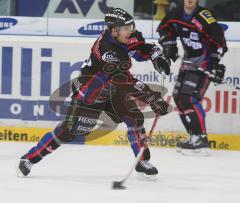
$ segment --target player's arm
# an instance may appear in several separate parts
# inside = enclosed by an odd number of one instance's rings
[[[157,114],[164,115],[172,111],[172,107],[164,100],[161,92],[158,92],[151,90],[149,86],[141,81],[137,80],[138,79],[133,78],[131,82],[132,83],[124,84],[122,86],[122,91],[125,91],[128,99],[132,99],[132,97],[136,99],[146,103],[150,105],[151,109]]]
[[[177,10],[175,10],[168,13],[167,14],[160,23],[157,29],[157,31],[159,34],[159,43],[163,48],[163,52],[166,58],[170,59],[174,62],[177,60],[178,56],[178,51],[176,39],[177,37],[176,24],[172,23],[172,21],[176,15],[175,13],[177,13]]]
[[[169,74],[170,70],[170,61],[167,59],[165,57],[159,47],[153,43],[146,43],[144,38],[142,35],[142,33],[136,30],[132,33],[130,37],[128,45],[129,55],[138,61],[142,61],[151,60],[155,69],[159,72],[161,73],[163,71],[167,74]]]
[[[226,41],[224,36],[224,32],[222,28],[218,23],[214,17],[209,10],[205,9],[201,11],[200,10],[199,15],[201,20],[204,26],[203,30],[207,35],[206,37],[208,38],[211,46],[211,54],[214,58],[214,55],[218,58],[220,59],[227,50],[227,48]]]
[[[209,40],[210,44],[210,57],[212,65],[212,72],[213,72],[215,76],[212,80],[216,83],[221,83],[224,77],[225,71],[225,66],[219,63],[224,54],[228,50],[227,48],[226,41],[224,36],[224,32],[221,26],[219,25],[214,17],[209,10],[205,9],[199,12],[200,19],[201,19],[204,26],[204,28],[203,32],[206,32],[206,38]]]
[[[134,31],[131,35],[128,42],[128,47],[129,55],[135,59],[135,60],[140,61],[145,61],[151,59],[151,57],[153,50],[154,44],[150,43],[146,43],[146,42],[142,34],[142,33],[137,30],[134,30]]]

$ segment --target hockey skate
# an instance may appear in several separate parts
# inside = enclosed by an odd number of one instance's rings
[[[19,177],[23,177],[27,176],[30,172],[33,164],[27,159],[24,157],[22,157],[19,162],[19,165],[18,163],[16,170],[18,178]]]
[[[145,180],[156,180],[157,178],[158,171],[149,161],[145,160],[140,160],[136,166],[135,169],[136,170],[138,179]]]
[[[181,141],[178,141],[176,144],[176,151],[180,153],[182,152],[182,145],[184,145],[189,142],[190,142],[191,138],[190,135],[189,137]]]
[[[180,146],[181,148],[181,153],[185,155],[192,155],[205,156],[209,156],[210,154],[209,147],[209,143],[207,137],[207,135],[190,135],[190,138],[188,142],[187,141],[183,143],[183,141]]]

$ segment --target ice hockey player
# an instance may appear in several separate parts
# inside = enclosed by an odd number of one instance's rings
[[[160,71],[160,69],[169,67],[169,61],[165,59],[159,48],[153,44],[149,43],[145,43],[141,33],[135,30],[135,24],[131,15],[119,8],[115,8],[105,14],[105,19],[108,29],[101,34],[92,47],[90,58],[86,61],[81,69],[81,75],[76,82],[73,83],[73,92],[71,104],[68,109],[66,119],[57,126],[52,132],[46,133],[40,141],[21,158],[17,171],[19,176],[26,176],[30,173],[31,167],[56,149],[63,143],[68,143],[78,135],[85,136],[89,134],[97,123],[100,113],[105,112],[115,123],[125,123],[128,129],[127,134],[133,151],[135,156],[139,153],[140,148],[145,144],[146,136],[144,125],[144,118],[142,113],[137,106],[134,100],[129,100],[128,94],[148,103],[156,114],[166,115],[170,110],[169,106],[161,97],[161,93],[152,91],[147,85],[133,78],[129,71],[131,64],[131,56],[139,61],[151,59],[156,70]],[[148,146],[146,146],[144,153],[135,169],[143,177],[150,179],[155,179],[159,171],[149,162],[150,156],[150,152]]]
[[[197,0],[184,0],[183,6],[175,7],[169,11],[160,24],[157,30],[160,36],[159,42],[162,46],[165,57],[175,62],[179,56],[176,38],[180,37],[184,52],[184,54],[176,83],[173,92],[174,100],[178,108],[181,120],[189,136],[187,139],[182,141],[177,144],[178,151],[185,153],[199,152],[202,154],[209,154],[209,145],[206,128],[205,119],[205,112],[201,104],[204,95],[211,81],[217,84],[221,83],[224,77],[225,71],[225,66],[219,63],[224,54],[227,50],[226,42],[224,37],[224,33],[221,27],[208,9],[204,8],[199,5]],[[214,78],[209,78],[204,72],[200,71],[199,67],[214,74]],[[164,73],[169,74],[170,70],[167,68]]]

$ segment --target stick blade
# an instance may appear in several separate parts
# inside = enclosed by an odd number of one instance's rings
[[[114,181],[112,185],[112,189],[116,190],[125,189],[127,188],[121,184],[123,183],[120,181]]]

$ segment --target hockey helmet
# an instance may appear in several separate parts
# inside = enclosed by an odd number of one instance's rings
[[[128,13],[122,9],[120,8],[113,8],[105,14],[105,21],[107,25],[108,26],[115,27],[119,27],[121,26],[133,24],[134,26],[134,21],[132,16]]]

